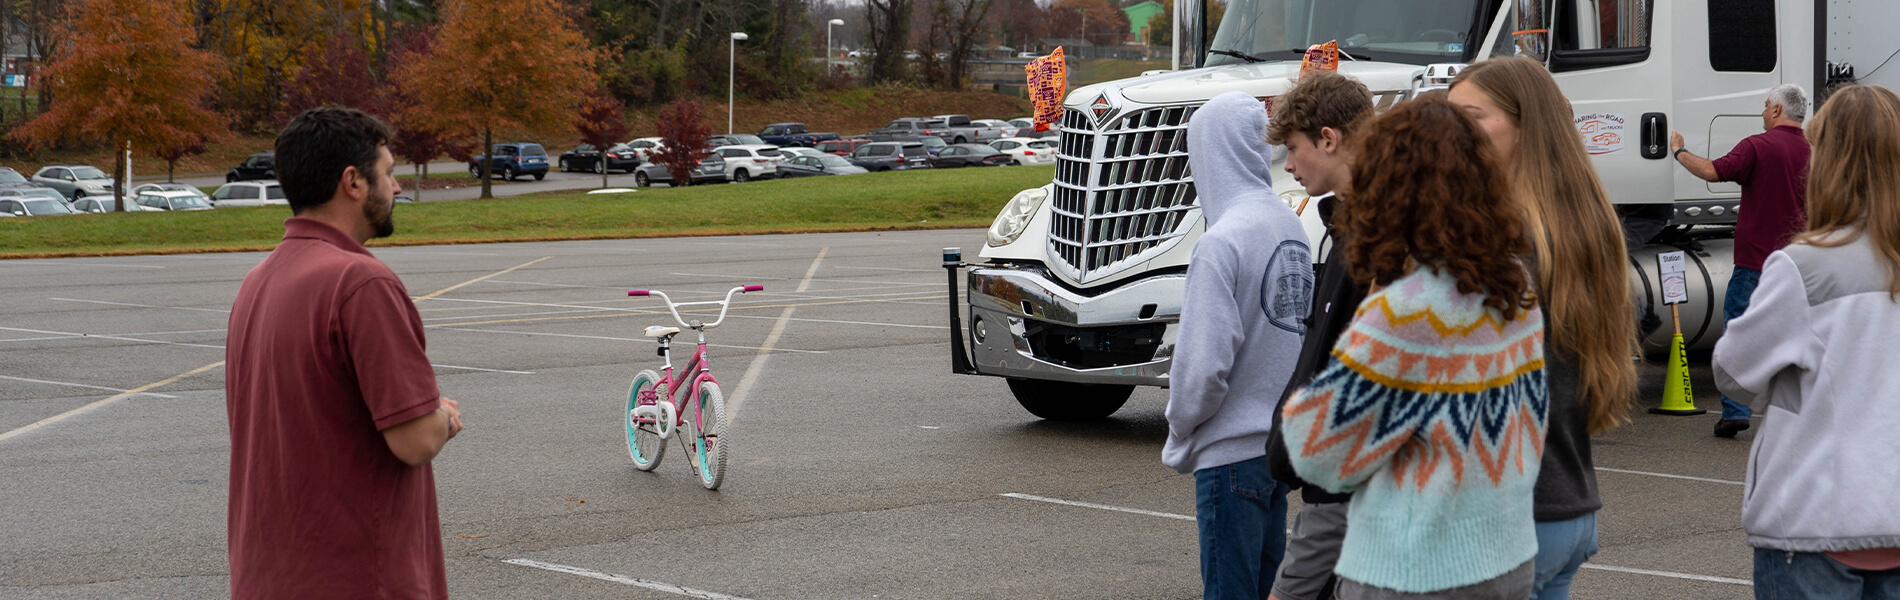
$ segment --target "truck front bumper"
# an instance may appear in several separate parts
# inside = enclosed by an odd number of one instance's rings
[[[1185,287],[1185,273],[1174,272],[1151,275],[1092,296],[1064,288],[1039,269],[1002,266],[972,266],[967,275],[970,354],[966,372],[994,376],[1098,384],[1167,386],[1181,302]],[[961,345],[964,332],[956,332]]]

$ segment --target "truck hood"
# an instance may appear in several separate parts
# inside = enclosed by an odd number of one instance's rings
[[[1071,92],[1064,104],[1078,106],[1093,100],[1098,93],[1113,89],[1129,100],[1150,105],[1207,101],[1224,92],[1239,91],[1260,98],[1279,96],[1291,88],[1300,69],[1299,60],[1218,66],[1160,74],[1081,87]],[[1360,81],[1375,93],[1412,89],[1414,75],[1422,74],[1424,67],[1410,64],[1363,61],[1344,61],[1339,68],[1339,72]]]

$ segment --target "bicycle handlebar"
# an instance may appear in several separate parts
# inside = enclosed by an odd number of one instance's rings
[[[730,289],[723,300],[717,301],[708,301],[675,303],[663,292],[655,290],[631,290],[627,292],[628,296],[637,297],[657,296],[666,304],[675,320],[684,327],[699,330],[709,329],[717,326],[722,323],[730,307],[730,303],[734,294],[762,291],[766,288],[762,285],[747,285]],[[719,317],[714,321],[695,327],[685,319],[678,311],[678,307],[695,305],[720,305]]]

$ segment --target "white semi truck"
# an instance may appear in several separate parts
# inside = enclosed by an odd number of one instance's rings
[[[1900,66],[1884,68],[1900,49],[1900,3],[1892,0],[1177,0],[1174,69],[1076,89],[1065,98],[1054,182],[1015,194],[995,221],[977,261],[965,265],[957,249],[946,249],[954,372],[1005,378],[1012,396],[1034,415],[1051,419],[1093,419],[1114,413],[1138,385],[1166,387],[1190,250],[1203,230],[1185,143],[1187,121],[1199,104],[1233,89],[1267,100],[1291,88],[1306,47],[1337,39],[1343,53],[1339,71],[1368,85],[1381,109],[1446,83],[1461,66],[1499,55],[1529,55],[1545,63],[1568,97],[1601,180],[1625,217],[1668,221],[1663,233],[1631,255],[1631,280],[1640,303],[1660,308],[1655,254],[1690,249],[1690,301],[1680,309],[1685,340],[1692,347],[1709,348],[1724,329],[1720,309],[1730,271],[1739,185],[1704,183],[1679,166],[1667,152],[1671,129],[1682,131],[1692,152],[1721,157],[1741,139],[1761,131],[1760,111],[1769,88],[1795,82],[1815,93],[1848,80],[1900,87]],[[1276,164],[1275,188],[1291,207],[1306,204],[1305,192]],[[1301,213],[1316,247],[1323,231],[1315,209]],[[967,308],[959,304],[957,279],[967,266]],[[1668,342],[1666,325],[1644,342],[1654,347]],[[1213,2],[1223,9],[1217,23],[1208,18]]]

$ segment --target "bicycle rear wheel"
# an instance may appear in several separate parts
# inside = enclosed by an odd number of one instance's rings
[[[642,404],[642,396],[654,391],[661,376],[651,370],[643,370],[635,376],[630,387],[627,402],[623,416],[630,456],[635,467],[643,471],[651,471],[657,467],[663,457],[665,449],[665,441],[661,438],[657,424],[636,422],[633,411]],[[652,404],[658,398],[650,398],[647,403]]]
[[[699,383],[698,391],[685,415],[687,440],[700,475],[700,480],[705,489],[716,490],[722,484],[726,466],[726,442],[728,424],[724,409],[723,394],[715,382],[707,381]]]

